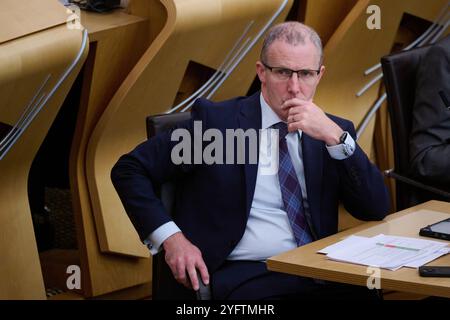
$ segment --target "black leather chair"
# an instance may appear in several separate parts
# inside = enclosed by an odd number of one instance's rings
[[[166,263],[164,257],[164,251],[161,251],[153,257],[152,286],[152,300],[196,300],[211,300],[211,294],[210,285],[206,286],[201,280],[199,274],[200,289],[196,292],[187,289],[176,281],[173,276],[170,269]],[[149,139],[160,132],[171,129],[177,124],[183,121],[190,119],[190,112],[177,113],[149,116],[146,120],[147,136]],[[177,191],[175,181],[171,181],[161,186],[161,190],[157,190],[168,213],[172,215]]]
[[[412,115],[415,97],[416,75],[421,59],[425,54],[429,47],[422,47],[386,56],[381,59],[387,96],[388,107],[391,123],[394,152],[394,159],[395,169],[387,170],[384,174],[396,180],[396,193],[397,211],[401,210],[432,199],[450,201],[450,194],[436,186],[431,186],[411,178],[411,170],[410,161],[409,144],[412,122]]]

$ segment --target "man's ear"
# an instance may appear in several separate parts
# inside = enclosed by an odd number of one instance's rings
[[[257,61],[256,64],[256,72],[261,83],[262,84],[264,84],[266,81],[265,76],[266,78],[266,72],[264,65],[259,61]]]
[[[323,64],[320,68],[320,70],[318,82],[320,81],[325,71],[325,67]]]

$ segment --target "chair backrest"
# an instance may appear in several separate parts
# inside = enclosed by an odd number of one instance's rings
[[[152,270],[152,300],[159,300],[184,299],[196,299],[195,293],[191,290],[188,290],[174,280],[173,276],[164,259],[164,252],[162,251],[153,257]],[[183,113],[178,113],[148,116],[146,120],[147,137],[150,138],[163,131],[171,129],[177,124],[183,121],[188,120],[191,116],[190,112],[181,112]],[[173,182],[169,182],[162,185],[160,190],[156,190],[160,195],[162,201],[165,208],[169,214],[173,214],[176,189],[176,184]]]
[[[177,124],[183,121],[190,119],[191,116],[190,112],[181,112],[177,113],[157,115],[151,115],[146,118],[147,138],[151,138],[158,133],[172,128]]]
[[[422,58],[428,50],[428,46],[398,53],[381,58],[386,89],[389,112],[392,126],[392,132],[395,154],[395,168],[398,173],[406,175],[409,171],[409,143],[412,121],[412,115],[415,97],[416,78],[416,74]]]
[[[415,97],[416,77],[417,71],[422,58],[430,47],[422,47],[406,51],[404,51],[383,57],[381,60],[383,71],[383,76],[386,89],[389,115],[390,115],[394,152],[394,156],[395,172],[404,176],[408,176],[410,172],[409,143],[412,123],[412,115]],[[396,191],[397,209],[403,209],[419,202],[414,194],[417,193],[413,187],[397,181],[396,186]]]

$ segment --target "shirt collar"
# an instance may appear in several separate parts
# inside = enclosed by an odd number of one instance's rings
[[[262,120],[262,129],[266,129],[269,128],[275,124],[282,121],[279,117],[268,104],[265,100],[262,93],[261,92],[260,97],[261,112]],[[300,139],[302,136],[302,131],[298,129],[299,137]]]

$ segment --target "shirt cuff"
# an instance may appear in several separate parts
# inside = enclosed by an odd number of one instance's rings
[[[349,157],[354,154],[355,148],[355,142],[354,140],[348,132],[345,140],[344,143],[338,144],[339,145],[330,146],[326,145],[326,147],[330,156],[334,159],[339,160],[347,159]]]
[[[154,255],[160,251],[162,243],[169,237],[174,234],[181,231],[177,225],[173,221],[169,221],[159,227],[148,236],[143,242],[149,249],[152,255]]]

